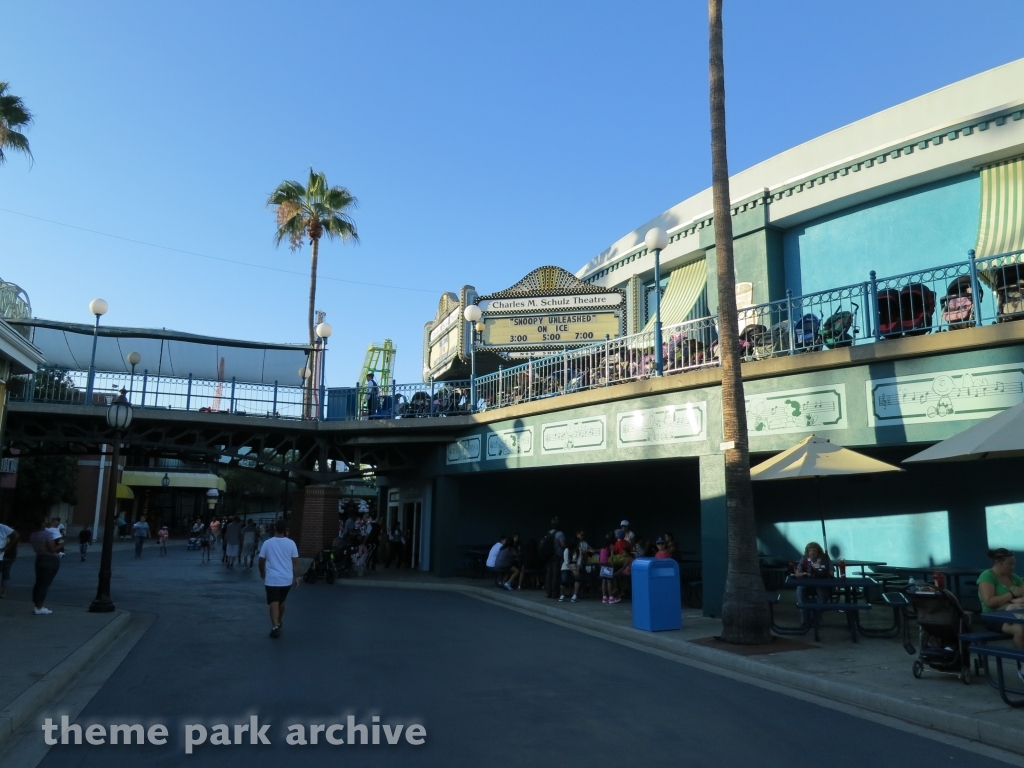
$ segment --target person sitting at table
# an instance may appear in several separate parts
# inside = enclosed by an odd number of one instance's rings
[[[494,571],[496,563],[496,559],[500,550],[505,547],[507,540],[507,536],[502,534],[494,545],[490,549],[485,562],[485,568],[490,572]]]
[[[1014,648],[1024,650],[1024,625],[1005,623],[996,618],[986,618],[986,615],[997,611],[1008,611],[1024,608],[1024,579],[1014,573],[1015,557],[1013,551],[1003,548],[988,551],[988,557],[993,560],[992,568],[984,571],[977,577],[978,593],[982,608],[982,621],[991,631],[1000,632],[1012,637]],[[1018,661],[1018,675],[1024,682],[1024,671]]]
[[[802,578],[827,579],[832,577],[832,566],[829,558],[819,543],[811,542],[806,545],[803,556],[796,567],[795,577]],[[813,602],[826,603],[830,601],[832,591],[827,587],[811,587],[797,586],[797,602]],[[804,622],[810,624],[810,612],[802,611]]]
[[[654,556],[657,559],[670,559],[671,555],[669,552],[667,543],[663,537],[658,537],[655,541],[655,545],[657,550]]]
[[[670,532],[665,532],[663,536],[666,546],[665,548],[668,553],[669,558],[678,560],[677,550],[678,548],[674,535]]]

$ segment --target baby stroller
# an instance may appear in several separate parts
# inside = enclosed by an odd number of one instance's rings
[[[1006,322],[1024,319],[1024,264],[1014,264],[1000,268],[995,274],[994,288],[998,302],[998,322]]]
[[[854,311],[844,311],[841,306],[837,311],[826,319],[820,328],[820,336],[824,345],[830,349],[851,346],[854,340],[852,336],[860,331],[855,327],[856,315],[859,310],[859,306],[851,302]]]
[[[961,607],[953,593],[931,587],[920,587],[915,590],[908,590],[906,594],[916,612],[920,631],[920,648],[917,659],[913,662],[912,671],[915,678],[920,678],[926,665],[934,670],[957,675],[965,684],[970,684],[972,676],[970,662],[969,643],[960,640],[960,636],[971,631],[971,617]]]
[[[372,556],[376,547],[372,545],[360,547],[352,551],[351,556],[352,572],[358,576],[363,576],[368,574]]]
[[[792,324],[793,341],[792,348],[794,352],[817,351],[821,349],[821,341],[819,333],[820,321],[816,314],[808,313],[795,320]],[[786,353],[790,350],[789,327],[788,322],[781,322],[772,327],[771,333],[772,351]]]
[[[304,577],[304,581],[311,584],[321,578],[328,584],[334,583],[338,573],[335,563],[333,551],[330,549],[324,549],[313,560]]]
[[[884,337],[894,337],[920,335],[930,332],[935,308],[936,293],[922,283],[913,283],[899,290],[893,289],[881,290],[878,295],[879,334]]]
[[[972,289],[970,276],[964,275],[957,278],[949,284],[946,294],[940,299],[941,319],[946,322],[950,331],[975,326],[974,307],[975,303]],[[984,291],[979,287],[978,303],[983,299]]]
[[[201,537],[197,535],[193,535],[189,537],[187,544],[187,550],[198,550],[201,546]]]
[[[740,348],[742,357],[750,359],[757,359],[771,356],[772,348],[770,340],[771,336],[766,326],[759,324],[751,324],[744,327],[740,333]]]

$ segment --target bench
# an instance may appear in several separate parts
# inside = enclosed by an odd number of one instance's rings
[[[1024,694],[1019,688],[1007,688],[1003,666],[1003,658],[1020,663],[1024,662],[1024,650],[1011,647],[989,645],[984,643],[972,647],[971,650],[980,657],[986,677],[998,690],[1003,701],[1010,706],[1017,708],[1024,707],[1024,699],[1011,700],[1007,693]],[[997,680],[993,681],[989,670],[988,661],[989,657],[995,658],[997,675]],[[1009,637],[1002,634],[1002,639]]]
[[[820,626],[820,615],[827,611],[836,611],[845,613],[852,641],[857,642],[859,611],[871,610],[872,606],[868,603],[839,603],[797,602],[797,607],[802,611],[808,611],[811,615],[811,622],[810,626],[814,631],[815,642],[820,642],[819,632]]]

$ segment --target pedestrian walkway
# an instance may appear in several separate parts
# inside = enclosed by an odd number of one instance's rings
[[[38,710],[63,692],[72,679],[93,661],[107,651],[128,622],[129,614],[123,611],[103,614],[90,613],[80,604],[69,605],[48,600],[47,605],[55,611],[50,615],[39,616],[32,614],[31,588],[19,580],[8,587],[6,599],[0,600],[0,644],[3,650],[3,673],[0,677],[0,749],[11,735]],[[31,569],[33,560],[31,553],[22,551],[15,569]]]
[[[911,668],[913,657],[907,654],[899,637],[888,639],[864,638],[852,644],[843,616],[827,617],[819,644],[810,635],[784,639],[779,650],[746,655],[744,649],[722,650],[722,644],[700,645],[721,634],[721,620],[704,617],[699,610],[683,609],[683,631],[651,633],[633,629],[630,601],[608,606],[591,597],[575,604],[547,599],[541,590],[506,591],[492,586],[487,579],[450,578],[442,579],[420,572],[379,570],[369,576],[339,581],[346,587],[385,587],[453,590],[614,638],[652,647],[675,655],[685,662],[708,666],[794,688],[832,700],[1024,755],[1024,719],[1021,711],[1008,708],[986,681],[977,678],[968,686],[955,677],[926,669],[922,679],[913,678]],[[799,624],[796,607],[784,602],[777,612],[781,624]],[[891,619],[890,611],[879,608],[875,621]],[[912,626],[912,641],[917,645],[917,626]]]

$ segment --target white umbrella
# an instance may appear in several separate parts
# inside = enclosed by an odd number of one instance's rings
[[[751,470],[751,479],[759,481],[815,477],[820,511],[822,504],[817,478],[821,477],[886,472],[903,471],[897,467],[834,444],[828,440],[812,434],[792,447],[758,465]],[[823,513],[821,521],[824,549],[829,551]]]
[[[988,458],[1006,458],[1024,455],[1024,402],[1013,407],[996,414],[973,426],[905,460],[904,463],[976,460]]]

